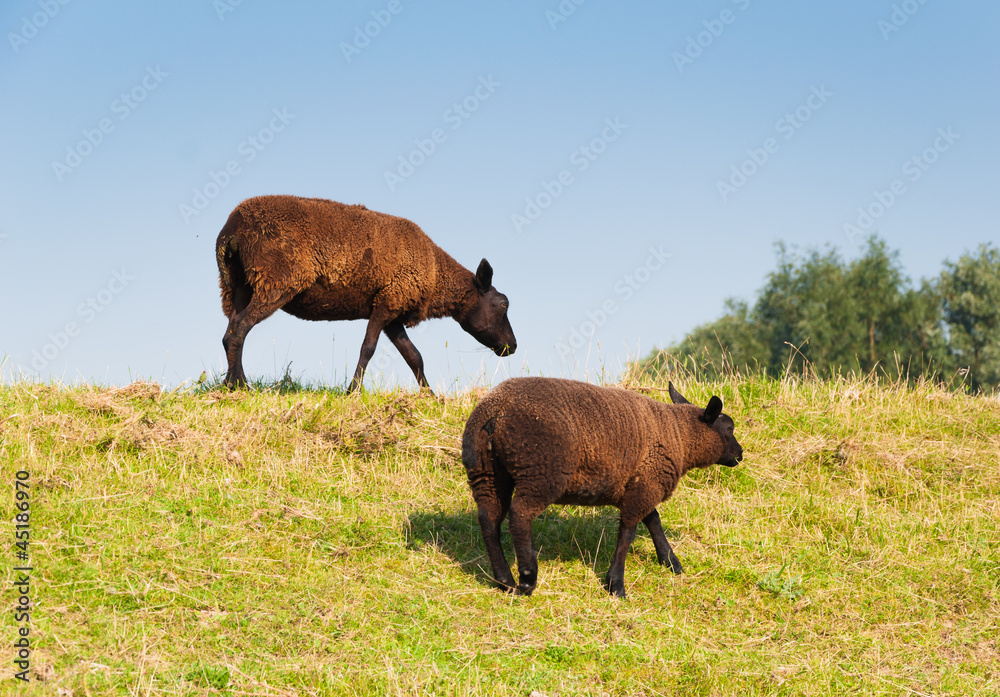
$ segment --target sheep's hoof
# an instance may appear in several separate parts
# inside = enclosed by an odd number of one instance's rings
[[[518,595],[530,596],[537,584],[537,572],[530,572],[528,573],[520,574],[519,582],[516,591]]]
[[[506,580],[500,580],[494,579],[494,582],[497,588],[503,592],[508,594],[512,594],[516,591],[516,587],[514,582],[512,578]]]
[[[608,576],[605,580],[605,587],[608,592],[614,596],[623,599],[626,597],[624,579],[612,579]]]
[[[672,571],[675,575],[679,575],[683,573],[683,568],[677,557],[675,555],[671,555],[669,561],[669,565]]]
[[[245,378],[235,377],[237,378],[228,379],[224,382],[223,386],[227,389],[231,391],[241,390],[247,388],[247,383]]]

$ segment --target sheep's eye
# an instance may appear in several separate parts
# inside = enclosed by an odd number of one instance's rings
[[[501,308],[506,310],[507,308],[508,310],[508,303],[506,302],[501,302]]]

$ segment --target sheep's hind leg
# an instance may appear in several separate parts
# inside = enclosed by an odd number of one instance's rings
[[[227,357],[228,368],[224,384],[227,388],[236,389],[245,387],[247,382],[242,365],[243,341],[236,342],[236,331],[239,325],[238,320],[239,315],[234,315],[230,321],[223,339],[223,344]]]
[[[425,389],[433,394],[424,373],[424,366],[422,357],[407,335],[404,323],[399,319],[385,326],[384,332],[400,353],[413,372],[421,390]]]
[[[515,584],[509,564],[503,552],[501,542],[501,525],[504,513],[498,501],[492,497],[488,498],[483,497],[477,500],[478,518],[482,535],[493,572],[494,580],[502,590],[512,593],[515,589]]]
[[[493,579],[501,589],[507,592],[514,592],[516,587],[509,564],[503,552],[501,541],[501,526],[509,511],[513,490],[513,481],[508,472],[494,461],[490,453],[492,449],[488,439],[495,429],[495,420],[491,419],[488,426],[481,430],[477,438],[476,457],[479,466],[473,465],[467,471],[469,482],[478,511],[478,519],[486,549],[493,573]]]
[[[369,319],[358,362],[354,376],[348,390],[348,395],[361,388],[363,382],[364,374],[368,364],[373,356],[377,345],[379,335],[386,325],[386,321],[384,317],[373,313]]]
[[[290,289],[268,301],[261,293],[254,293],[242,310],[232,316],[223,339],[223,345],[227,355],[228,370],[224,385],[235,390],[248,385],[242,365],[243,346],[247,335],[252,328],[269,317],[291,300],[299,291]]]
[[[510,531],[513,539],[519,574],[519,580],[516,592],[520,595],[531,595],[537,583],[537,556],[532,544],[532,523],[534,519],[545,508],[545,504],[540,504],[515,493],[510,506]]]
[[[657,555],[660,565],[669,566],[674,574],[679,574],[683,573],[683,568],[665,536],[657,510],[655,508],[650,514],[643,519],[643,522],[649,530]]]
[[[625,598],[624,570],[626,557],[630,546],[634,539],[636,532],[637,523],[627,524],[623,519],[620,522],[616,547],[612,562],[605,578],[605,587],[612,594],[621,598]]]

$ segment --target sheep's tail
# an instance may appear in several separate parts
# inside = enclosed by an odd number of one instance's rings
[[[470,486],[475,496],[485,489],[495,491],[495,469],[494,471],[492,438],[496,425],[495,417],[480,425],[473,422],[463,435],[463,443],[462,458]]]
[[[223,310],[227,317],[231,317],[245,308],[236,306],[246,303],[241,301],[249,297],[250,291],[239,249],[239,232],[242,226],[242,218],[235,210],[225,224],[217,239],[216,250]]]

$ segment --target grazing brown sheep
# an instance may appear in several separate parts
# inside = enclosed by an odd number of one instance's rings
[[[250,329],[280,309],[305,320],[369,320],[358,363],[349,391],[360,388],[365,370],[375,350],[379,334],[384,331],[406,361],[422,388],[428,388],[421,356],[404,330],[430,318],[453,317],[467,333],[502,357],[514,353],[516,341],[507,317],[508,299],[492,287],[492,268],[484,258],[474,275],[433,243],[417,225],[406,219],[372,211],[360,205],[346,205],[328,200],[287,196],[265,196],[246,199],[233,210],[217,239],[217,252],[223,309],[230,321],[223,340],[229,364],[225,384],[233,388],[247,385],[242,365],[243,344]]]
[[[743,458],[743,450],[733,435],[734,421],[722,413],[722,401],[714,395],[704,410],[692,405],[669,384],[672,406],[622,389],[597,387],[586,383],[550,378],[513,378],[502,383],[478,404],[468,419],[463,437],[463,461],[477,507],[479,523],[496,582],[505,590],[530,595],[537,581],[537,560],[531,537],[532,520],[551,504],[613,506],[621,510],[617,544],[604,584],[613,595],[625,597],[624,562],[640,520],[649,530],[660,563],[680,574],[682,569],[662,530],[656,506],[671,496],[681,477],[690,469],[716,463],[733,467]],[[508,512],[520,578],[516,586],[500,543],[500,526]]]

